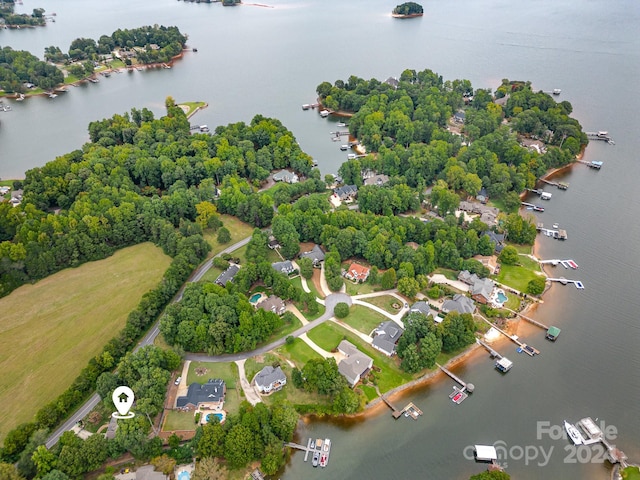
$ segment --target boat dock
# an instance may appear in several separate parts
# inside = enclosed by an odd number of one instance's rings
[[[559,277],[561,278],[547,278],[548,281],[557,282],[563,284],[561,285],[566,285],[570,283],[573,283],[577,289],[583,289],[585,288],[582,282],[577,280],[570,280],[563,277]]]
[[[576,162],[586,165],[590,168],[600,170],[603,165],[603,161],[593,161],[589,162],[582,160],[576,160]]]
[[[538,263],[543,264],[552,264],[553,266],[557,266],[558,264],[562,265],[565,269],[571,268],[572,269],[578,269],[579,267],[577,263],[574,260],[570,259],[565,260],[559,259],[552,259],[550,260],[538,260]]]
[[[496,369],[503,373],[507,372],[512,368],[513,364],[510,360],[500,354],[492,348],[487,344],[479,339],[475,339],[477,343],[485,348],[490,354],[491,358],[497,359],[494,365]]]
[[[315,103],[311,104],[303,104],[302,107],[303,110],[314,109],[320,106],[320,104],[318,103]]]
[[[444,367],[437,363],[435,364],[446,374],[459,384],[460,384],[462,388],[455,386],[453,388],[453,392],[449,396],[454,403],[459,404],[467,398],[469,394],[474,392],[475,386],[471,383],[466,383],[452,372]]]
[[[337,131],[335,132],[330,132],[331,135],[335,137],[347,136],[351,135],[349,131]]]
[[[521,202],[521,205],[534,210],[535,211],[540,212],[544,212],[544,207],[526,202]]]
[[[499,359],[503,358],[501,357],[503,356],[493,349],[486,343],[480,340],[481,339],[476,339],[476,342],[480,345],[484,347],[490,354],[491,358],[495,358]]]
[[[401,410],[397,409],[385,396],[381,396],[382,401],[391,408],[393,418],[396,419],[400,418],[403,414],[407,417],[410,417],[417,421],[417,418],[424,413],[416,406],[412,402],[408,404]]]
[[[517,316],[534,325],[545,330],[549,330],[549,327],[541,322],[538,321],[513,310],[503,307],[506,309]]]
[[[579,432],[582,439],[582,444],[587,446],[600,443],[606,448],[608,460],[613,464],[620,464],[623,468],[627,466],[626,462],[627,458],[626,454],[622,451],[609,443],[607,439],[604,436],[602,431],[590,417],[586,417],[577,422],[576,426],[580,428]]]
[[[536,227],[537,231],[542,233],[546,236],[554,238],[560,240],[566,240],[568,237],[566,230],[562,229],[550,229],[544,228],[543,223],[538,223]]]
[[[606,141],[609,145],[614,145],[615,143],[613,140],[606,131],[599,131],[597,132],[585,132],[586,135],[589,140],[595,140]]]
[[[568,188],[568,184],[563,182],[555,182],[544,179],[540,179],[540,181],[546,184],[557,187],[559,189],[563,190],[567,190]]]
[[[526,353],[530,356],[538,355],[540,351],[531,346],[528,345],[520,341],[516,335],[509,335],[503,330],[496,326],[488,320],[482,315],[477,315],[481,318],[492,327],[499,332],[516,344],[517,344],[519,348],[518,350],[522,352]]]

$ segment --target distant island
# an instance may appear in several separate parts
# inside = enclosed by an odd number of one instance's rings
[[[407,18],[418,17],[423,15],[423,8],[420,4],[413,2],[405,2],[405,3],[398,5],[393,9],[392,14],[393,18]]]
[[[24,14],[16,14],[14,11],[15,2],[12,0],[3,0],[0,4],[0,28],[15,28],[41,26],[46,25],[46,19],[44,15],[45,10],[41,8],[34,8],[32,15]]]

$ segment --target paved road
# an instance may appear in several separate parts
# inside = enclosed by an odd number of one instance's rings
[[[72,429],[75,424],[86,416],[101,400],[100,396],[95,392],[88,400],[57,429],[50,436],[45,444],[46,448],[50,448],[55,445],[63,433],[68,430]],[[192,275],[186,283],[199,281],[212,266],[213,258],[226,253],[230,253],[239,248],[245,245],[250,241],[251,237],[248,237],[230,246],[202,264]],[[159,333],[159,320],[157,320],[133,351],[136,351],[145,346],[153,344]],[[173,302],[180,301],[183,295],[184,289],[184,285],[174,299]]]

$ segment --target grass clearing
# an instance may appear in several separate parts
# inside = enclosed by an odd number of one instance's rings
[[[0,400],[11,415],[0,416],[0,441],[9,430],[20,424],[30,420],[40,408],[53,400],[69,386],[91,358],[100,353],[105,343],[122,329],[129,313],[135,308],[143,295],[157,284],[172,260],[150,242],[119,250],[109,258],[61,271],[32,285],[24,285],[0,300],[0,310],[3,314],[0,320]]]
[[[352,305],[349,310],[349,315],[345,318],[341,320],[348,325],[365,334],[368,335],[382,322],[388,320],[385,316],[369,308],[359,305]]]
[[[224,214],[220,214],[220,219],[225,227],[230,231],[231,237],[231,241],[225,244],[221,244],[217,242],[217,233],[208,228],[203,234],[205,239],[212,247],[209,257],[213,256],[242,239],[251,236],[254,229],[252,226],[240,220],[236,217]]]
[[[390,295],[385,295],[381,296],[368,298],[363,298],[362,301],[366,302],[379,307],[391,314],[397,314],[402,307],[402,302],[396,298]],[[397,309],[392,305],[397,305],[398,307]]]
[[[185,110],[185,113],[187,117],[188,117],[194,114],[199,108],[203,108],[207,105],[206,102],[202,101],[196,102],[190,101],[192,102],[181,102],[178,106],[182,108],[184,106],[183,110]]]
[[[498,282],[511,287],[521,292],[526,292],[529,281],[540,276],[530,269],[526,268],[522,266],[502,265],[500,272],[496,278]]]
[[[186,412],[174,410],[166,412],[165,420],[162,429],[163,431],[192,430],[196,430],[195,417],[194,412]]]
[[[278,349],[277,352],[295,364],[301,370],[307,362],[312,359],[322,359],[321,355],[316,352],[302,340],[298,338],[296,338],[293,343],[287,343]]]
[[[457,280],[458,275],[459,273],[458,271],[444,268],[438,268],[432,273],[435,274],[440,274],[444,275],[447,279],[452,280]]]
[[[346,286],[346,293],[352,296],[363,294],[372,293],[380,289],[379,287],[375,287],[368,282],[362,283],[353,283],[352,281],[345,279],[344,282]]]
[[[233,362],[200,362],[192,361],[189,366],[189,369],[187,377],[187,384],[196,383],[205,384],[209,379],[218,378],[224,380],[228,389],[232,389],[236,388],[236,383],[239,379],[238,369],[236,364]]]

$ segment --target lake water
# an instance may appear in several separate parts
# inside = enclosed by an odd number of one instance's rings
[[[404,418],[394,421],[387,409],[367,420],[312,422],[299,430],[301,444],[309,436],[333,439],[329,467],[315,470],[296,453],[280,478],[391,479],[464,479],[485,468],[464,457],[469,445],[502,442],[507,452],[507,472],[517,479],[608,479],[610,467],[590,447],[573,456],[565,441],[538,429],[590,416],[618,429],[617,438],[611,438],[633,461],[640,462],[640,301],[636,291],[640,281],[640,225],[635,219],[640,203],[635,191],[640,172],[637,112],[640,108],[636,85],[640,75],[640,4],[632,0],[547,0],[517,2],[465,0],[424,2],[425,16],[408,21],[390,19],[391,3],[379,0],[269,1],[275,9],[247,5],[236,8],[162,0],[82,0],[25,1],[24,11],[40,6],[57,13],[56,22],[38,30],[0,31],[0,44],[42,55],[45,46],[58,45],[65,50],[75,36],[98,37],[118,28],[152,24],[178,25],[199,53],[188,53],[172,69],[116,74],[98,83],[81,86],[55,99],[37,98],[11,104],[14,111],[0,114],[0,178],[23,177],[24,171],[81,146],[88,139],[87,122],[144,106],[161,115],[166,95],[179,100],[205,100],[210,107],[195,116],[193,122],[211,126],[249,120],[258,113],[279,118],[296,136],[303,149],[316,158],[323,173],[335,172],[346,156],[328,134],[336,128],[331,119],[321,119],[315,111],[302,111],[300,105],[315,101],[315,87],[324,80],[399,76],[404,68],[435,70],[447,79],[468,78],[477,87],[496,88],[502,78],[530,80],[536,89],[562,88],[561,100],[569,100],[586,131],[608,130],[617,143],[591,142],[584,159],[605,161],[601,172],[578,165],[560,178],[571,184],[567,192],[546,187],[554,196],[538,219],[568,230],[567,242],[541,237],[537,254],[542,258],[573,258],[581,267],[575,272],[557,266],[558,275],[583,281],[585,289],[555,285],[532,316],[563,329],[557,343],[546,342],[542,330],[523,324],[517,334],[543,352],[534,358],[515,352],[514,344],[503,342],[494,347],[515,362],[508,375],[498,374],[486,352],[477,352],[455,373],[476,385],[476,392],[458,407],[448,399],[453,381],[443,378],[394,402],[401,406],[413,400],[425,414],[417,421]]]

